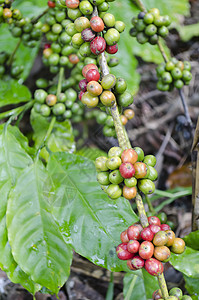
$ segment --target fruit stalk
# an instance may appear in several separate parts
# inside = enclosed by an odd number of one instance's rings
[[[187,103],[185,99],[185,97],[182,89],[179,89],[179,95],[184,109],[185,115],[185,116],[190,127],[191,128],[193,129],[193,125],[189,114]],[[193,136],[193,131],[192,133],[192,138]]]
[[[166,299],[168,297],[169,297],[168,291],[165,279],[163,273],[159,275],[158,274],[158,278],[159,286],[160,286],[163,298]]]
[[[162,44],[160,40],[160,38],[157,43],[157,44],[162,55],[165,62],[166,64],[169,60],[166,53],[165,52]]]
[[[34,101],[33,100],[21,106],[5,112],[1,113],[0,114],[0,120],[2,120],[2,119],[10,117],[15,118],[20,114],[25,111],[32,107],[34,103]]]
[[[147,227],[148,226],[149,226],[148,220],[146,214],[143,203],[141,195],[138,192],[135,199],[139,215],[140,219],[140,222],[143,228]]]
[[[112,117],[113,117],[114,124],[118,140],[119,145],[123,150],[127,148],[131,148],[130,142],[125,129],[122,124],[119,113],[118,108],[116,102],[110,109]],[[104,52],[99,56],[99,62],[100,68],[102,75],[102,77],[109,74],[109,71],[106,59]]]
[[[56,95],[58,96],[61,92],[62,80],[63,80],[64,72],[64,67],[61,67],[59,71],[59,77],[58,82],[57,91]]]
[[[155,215],[156,213],[152,204],[148,196],[149,195],[145,195],[145,198],[149,208],[149,211]]]
[[[146,12],[147,11],[144,5],[141,0],[135,0],[135,1],[137,5],[140,9],[141,11]]]

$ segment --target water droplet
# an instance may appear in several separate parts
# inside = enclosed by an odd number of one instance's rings
[[[33,251],[38,251],[38,249],[37,245],[33,244],[32,243],[31,247]]]
[[[47,266],[50,267],[51,267],[52,262],[50,261],[52,260],[48,260],[47,262]]]
[[[77,234],[78,230],[78,226],[76,225],[74,225],[74,230]]]

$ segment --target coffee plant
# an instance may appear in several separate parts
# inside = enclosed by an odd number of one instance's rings
[[[198,231],[194,231],[182,239],[176,236],[174,230],[165,213],[157,214],[148,196],[155,192],[155,182],[158,176],[156,168],[156,157],[152,154],[145,154],[144,150],[136,145],[132,147],[125,126],[135,115],[131,107],[134,100],[133,95],[138,90],[139,76],[135,73],[133,79],[131,69],[136,69],[136,60],[134,55],[141,55],[143,60],[157,62],[157,88],[162,91],[171,91],[177,87],[184,109],[184,114],[180,120],[182,128],[186,122],[187,133],[193,138],[193,127],[182,88],[192,80],[190,61],[181,61],[172,56],[163,39],[168,36],[173,21],[177,22],[175,14],[187,14],[187,0],[168,1],[166,9],[162,1],[158,1],[82,0],[23,1],[0,0],[0,32],[1,36],[0,69],[0,163],[0,189],[1,193],[0,206],[0,266],[12,282],[21,284],[34,296],[37,291],[56,294],[68,279],[74,251],[98,266],[102,266],[112,272],[124,271],[124,297],[129,300],[140,299],[169,299],[173,300],[198,299],[199,258]],[[91,154],[75,150],[77,145],[82,143],[78,129],[93,118],[102,128],[104,136],[117,140],[117,146],[111,147],[107,154],[101,151]],[[178,286],[168,291],[163,272],[167,261],[177,270],[183,273],[186,283],[186,288],[190,295],[184,294]],[[37,67],[37,63],[44,64],[46,72],[35,79],[28,88],[26,84],[29,73]],[[22,119],[31,124],[31,133],[19,129]],[[147,202],[151,213],[146,213],[142,198]],[[152,49],[147,57],[141,54],[144,49]],[[136,203],[137,215],[134,211],[132,203]],[[37,57],[39,50],[41,55]]]

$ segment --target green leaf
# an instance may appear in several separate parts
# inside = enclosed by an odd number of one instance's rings
[[[38,41],[37,46],[33,48],[30,48],[25,46],[21,43],[15,55],[14,64],[15,65],[22,65],[24,66],[24,70],[20,76],[20,83],[22,83],[28,76],[32,68],[35,59],[39,49],[40,43],[40,41]],[[17,38],[13,37],[8,28],[8,24],[1,24],[0,28],[1,44],[1,51],[5,51],[9,53],[11,55],[15,48],[19,40],[19,38]],[[32,11],[34,14],[34,9]],[[14,1],[14,3],[16,2],[18,1]]]
[[[198,300],[199,298],[199,289],[198,278],[191,278],[185,275],[183,276],[185,280],[185,287],[189,294],[191,295],[192,299],[196,299]]]
[[[191,233],[183,238],[186,244],[186,246],[187,246],[195,250],[199,250],[199,230],[197,231],[191,232]]]
[[[51,152],[58,152],[65,151],[74,152],[75,150],[75,145],[72,128],[70,121],[66,120],[66,121],[60,123],[56,122],[54,126],[53,130],[47,142],[47,146]],[[34,133],[33,135],[33,139],[35,142],[35,146],[36,148],[40,147],[43,142],[47,132],[50,124],[46,118],[37,113],[33,110],[31,112],[31,124],[33,128]],[[45,148],[42,153],[42,157],[46,160],[48,160],[49,153],[48,153]]]
[[[84,157],[89,158],[91,160],[95,161],[97,157],[102,156],[103,156],[107,157],[107,153],[97,148],[93,148],[83,147],[83,148],[77,151],[76,154],[76,155],[80,155]]]
[[[19,9],[25,17],[36,17],[40,14],[48,7],[47,5],[47,1],[33,0],[26,1],[22,0],[15,0],[12,6],[15,8]]]
[[[8,236],[14,257],[21,267],[23,271],[30,275],[33,280],[50,289],[52,292],[57,293],[59,289],[65,282],[69,275],[72,258],[72,250],[69,243],[65,243],[59,231],[59,227],[52,217],[50,204],[48,199],[54,191],[48,178],[48,174],[41,162],[38,161],[23,170],[18,178],[14,187],[10,193],[8,201],[7,214],[7,218]]]
[[[179,32],[181,39],[185,42],[189,41],[191,39],[195,36],[199,36],[199,23],[195,23],[197,24],[193,24],[185,26],[177,26],[177,28],[176,28]]]
[[[174,266],[173,267],[187,276],[194,278],[199,278],[199,251],[194,250],[188,247],[186,247],[186,249],[183,254],[177,254],[171,253],[170,263]]]
[[[95,264],[106,268],[112,271],[128,270],[126,266],[126,262],[122,262],[117,258],[115,248],[120,242],[120,233],[130,225],[138,220],[137,216],[132,210],[128,200],[122,198],[115,200],[110,200],[107,196],[101,189],[96,179],[96,173],[94,163],[90,160],[77,155],[66,153],[55,153],[57,154],[51,155],[47,166],[49,174],[51,175],[55,188],[54,194],[52,196],[53,215],[59,224],[62,235],[68,242],[68,230],[70,230],[72,244],[76,252],[85,257]]]
[[[26,152],[24,148],[24,140],[21,135],[18,128],[9,126],[7,130],[5,126],[4,132],[2,126],[0,133],[0,191],[1,195],[0,202],[0,265],[1,269],[5,271],[12,282],[21,284],[28,290],[33,293],[40,289],[40,286],[34,283],[28,275],[22,271],[18,264],[15,261],[12,255],[12,252],[8,240],[6,221],[7,201],[8,196],[11,189],[17,178],[22,170],[29,165],[32,161],[28,154]],[[23,141],[21,145],[20,141]]]
[[[12,104],[17,104],[23,102],[28,102],[31,98],[31,94],[29,90],[26,86],[20,84],[15,80],[6,81],[0,80],[0,107],[1,107]]]
[[[140,299],[144,300],[151,299],[154,291],[159,288],[158,282],[156,277],[152,276],[147,272],[143,269],[141,272],[142,276],[135,275],[136,272],[127,273],[124,277],[124,289],[123,291],[125,300],[135,300]]]

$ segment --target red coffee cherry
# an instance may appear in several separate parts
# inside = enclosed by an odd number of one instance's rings
[[[154,236],[154,234],[149,227],[147,227],[143,229],[141,233],[141,238],[146,241],[152,241]]]
[[[164,261],[168,260],[171,254],[170,255],[170,251],[168,247],[164,246],[159,246],[161,247],[155,247],[154,250],[154,257],[160,261]]]
[[[120,234],[120,238],[123,244],[124,243],[128,243],[129,241],[127,233],[127,229]]]
[[[127,149],[123,151],[121,157],[123,163],[127,163],[128,162],[132,164],[135,164],[138,158],[138,156],[137,152],[133,149]]]
[[[117,257],[121,260],[128,260],[134,257],[134,254],[129,252],[128,253],[127,247],[127,243],[122,243],[118,245],[116,249]]]
[[[78,95],[79,100],[81,101],[82,97],[85,92],[81,91],[80,91]]]
[[[143,230],[142,226],[140,229],[140,227],[135,225],[134,223],[133,225],[129,226],[127,230],[127,233],[129,240],[141,240],[141,231]]]
[[[137,188],[135,187],[128,187],[124,185],[123,187],[123,191],[122,194],[123,192],[123,197],[127,199],[128,200],[130,200],[136,197],[137,192]]]
[[[152,258],[145,260],[145,266],[144,266],[147,272],[153,276],[157,276],[162,273],[163,273],[164,268],[162,263],[156,259]]]
[[[153,300],[157,300],[162,299],[162,294],[160,289],[159,289],[155,291],[154,290],[152,297]]]
[[[66,0],[65,2],[67,7],[73,9],[80,7],[79,6],[79,2],[80,4],[79,0]]]
[[[98,55],[104,52],[106,48],[106,43],[105,39],[99,36],[99,37],[94,38],[91,42],[90,45],[90,49],[93,54]]]
[[[161,226],[160,226],[162,231],[171,230],[171,227],[167,224],[161,224]]]
[[[90,81],[87,85],[87,91],[93,96],[99,96],[102,92],[102,86],[96,81]]]
[[[124,179],[130,178],[134,176],[135,172],[134,166],[130,163],[126,162],[127,163],[122,163],[119,168],[120,173],[123,178],[126,178]]]
[[[87,64],[87,65],[83,67],[82,71],[82,75],[86,78],[86,75],[89,70],[94,69],[98,71],[98,67],[94,64]]]
[[[84,29],[81,33],[81,36],[84,41],[86,42],[90,42],[94,39],[96,35],[90,28],[88,28]]]
[[[127,244],[127,249],[130,253],[134,253],[134,254],[138,252],[139,251],[140,243],[136,240],[130,240]]]
[[[51,1],[48,1],[48,5],[50,8],[54,8],[56,6],[55,2]]]
[[[135,270],[133,271],[138,270],[132,266],[132,259],[128,260],[127,261],[127,267],[131,270]]]
[[[149,226],[150,225],[156,225],[161,226],[161,223],[158,217],[154,216],[152,216],[148,217]]]
[[[93,69],[89,70],[86,74],[86,78],[87,82],[94,81],[98,81],[100,78],[100,74],[96,69]]]
[[[147,167],[145,163],[141,162],[137,162],[134,164],[135,172],[135,177],[136,179],[140,179],[145,177],[147,173]]]
[[[51,48],[51,44],[47,43],[44,45],[44,49],[46,49]]]
[[[161,227],[157,225],[149,225],[150,230],[155,234],[161,230]]]
[[[139,253],[140,257],[142,257],[144,259],[150,259],[153,255],[154,251],[154,247],[152,243],[148,241],[143,241],[145,242],[142,242],[139,249]]]
[[[134,257],[131,261],[131,263],[134,269],[139,270],[137,269],[141,269],[143,268],[145,263],[144,259],[137,255],[138,256],[134,256]]]
[[[68,57],[70,62],[75,65],[76,64],[80,61],[78,56],[75,54],[70,54],[72,55],[68,55],[70,56]]]
[[[99,17],[97,16],[93,16],[95,17],[92,17],[90,21],[90,25],[93,31],[98,32],[100,32],[104,30],[104,24],[103,20]]]
[[[106,52],[110,54],[114,54],[118,52],[118,44],[116,44],[112,46],[107,45],[106,48]]]
[[[87,80],[86,79],[82,79],[79,83],[79,87],[81,91],[86,92],[87,90]]]

